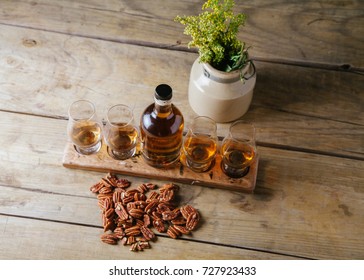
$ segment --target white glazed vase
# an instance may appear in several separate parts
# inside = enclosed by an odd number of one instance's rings
[[[256,81],[256,73],[254,65],[251,61],[242,69],[230,72],[229,73],[217,70],[210,65],[205,63],[200,63],[198,57],[193,64],[190,75],[188,98],[189,98],[189,103],[192,108],[198,115],[209,117],[220,123],[229,122],[233,121],[243,116],[247,111],[251,102]]]

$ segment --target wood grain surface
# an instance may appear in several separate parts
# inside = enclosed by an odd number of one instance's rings
[[[185,116],[187,126],[196,115],[189,106],[187,96],[190,67],[197,56],[196,50],[187,48],[188,37],[183,34],[183,26],[173,21],[175,15],[197,14],[203,1],[139,1],[100,1],[2,0],[0,4],[0,259],[364,259],[364,252],[364,35],[364,1],[299,1],[257,0],[236,1],[237,9],[247,12],[248,19],[239,36],[252,46],[251,53],[257,68],[257,82],[251,107],[243,119],[255,123],[257,134],[258,150],[260,157],[255,190],[253,195],[216,188],[180,183],[179,203],[190,203],[200,211],[203,220],[197,231],[181,239],[173,240],[161,233],[151,250],[135,255],[122,245],[109,246],[99,241],[103,230],[96,197],[88,189],[106,174],[99,172],[65,168],[62,164],[67,137],[66,132],[68,106],[77,99],[88,99],[95,103],[99,117],[104,119],[109,106],[119,103],[132,105],[137,120],[146,106],[153,102],[154,87],[160,83],[169,83],[174,91],[173,101]],[[122,175],[132,182],[132,188],[144,182],[146,178]],[[218,135],[226,135],[230,123],[218,124]],[[149,179],[159,185],[168,181]]]
[[[349,69],[363,71],[364,64],[363,17],[364,13],[361,1],[304,1],[296,0],[292,1],[266,0],[250,1],[237,1],[236,11],[244,11],[248,17],[246,25],[239,33],[239,37],[253,47],[252,55],[261,59],[274,60],[282,60],[293,63],[301,62],[335,66],[339,69],[345,70]],[[45,0],[35,1],[3,0],[0,19],[3,24],[50,31],[84,37],[131,44],[144,45],[160,48],[185,49],[190,37],[183,35],[183,26],[173,21],[175,15],[195,15],[201,12],[202,1],[191,0],[185,1],[170,1],[156,0],[151,3],[141,0],[127,1],[109,0],[102,4],[98,1],[56,1]]]

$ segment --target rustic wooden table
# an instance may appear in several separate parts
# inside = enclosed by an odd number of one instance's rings
[[[190,67],[197,56],[196,50],[187,50],[188,37],[183,34],[183,26],[173,21],[174,15],[197,14],[203,1],[172,1],[112,0],[104,1],[0,0],[0,259],[339,259],[364,259],[364,253],[364,23],[364,1],[319,1],[236,0],[238,8],[247,12],[248,21],[240,36],[252,47],[251,54],[256,63],[258,77],[252,105],[243,119],[253,122],[256,127],[260,160],[255,193],[249,194],[180,183],[181,202],[191,204],[199,210],[203,218],[200,227],[191,235],[175,240],[160,233],[152,249],[137,253],[129,252],[128,247],[106,245],[99,240],[103,230],[96,196],[88,188],[102,177],[104,173],[65,168],[61,165],[66,142],[67,109],[71,102],[81,98],[94,101],[101,117],[111,105],[126,102],[135,106],[136,118],[151,101],[155,85],[168,82],[174,89],[174,101],[184,114],[187,122],[195,116],[188,104],[187,93]],[[229,124],[218,124],[219,134],[225,135]],[[127,176],[135,186],[147,179]]]

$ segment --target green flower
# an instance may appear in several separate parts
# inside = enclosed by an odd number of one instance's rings
[[[200,61],[211,64],[215,68],[222,71],[229,72],[241,68],[245,65],[248,58],[248,50],[245,46],[245,43],[240,41],[236,36],[239,31],[239,27],[244,25],[246,18],[245,14],[242,13],[235,15],[232,10],[235,4],[234,0],[207,0],[202,7],[203,12],[196,16],[176,16],[175,21],[185,25],[184,34],[192,36],[192,39],[187,46],[192,47],[197,47],[199,51]]]

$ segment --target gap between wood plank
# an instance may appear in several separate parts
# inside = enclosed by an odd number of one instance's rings
[[[334,157],[346,159],[364,161],[364,158],[362,158],[358,156],[344,155],[331,152],[322,151],[311,149],[306,148],[294,147],[286,145],[275,144],[271,143],[257,141],[258,148],[260,147],[258,146],[279,150],[285,150],[289,151],[305,153],[310,154],[320,155]]]
[[[6,184],[2,184],[0,187],[14,189],[18,190],[22,190],[32,192],[43,194],[49,194],[62,196],[73,197],[83,198],[97,200],[97,197],[88,196],[84,195],[76,195],[64,193],[50,191],[46,191],[42,189],[38,189],[23,187],[14,186]]]
[[[286,253],[281,253],[257,248],[253,248],[240,246],[236,246],[225,244],[220,244],[212,242],[200,240],[184,238],[182,237],[177,238],[182,241],[185,241],[205,244],[229,248],[241,249],[249,251],[256,252],[267,253],[281,256],[285,256],[289,257],[298,258],[306,260],[314,260],[314,259],[302,256],[295,255]],[[103,228],[102,226],[98,226],[90,224],[86,224],[56,220],[26,216],[10,214],[2,213],[0,212],[1,216],[18,218],[34,220],[42,221],[51,222],[62,224],[66,224],[70,225],[95,228],[102,230]],[[164,235],[158,234],[155,235],[159,238],[171,238]]]
[[[255,106],[255,107],[262,108],[266,108],[272,110],[278,111],[279,112],[286,113],[298,116],[308,117],[318,119],[331,121],[346,124],[353,125],[364,126],[363,124],[358,122],[348,121],[339,120],[327,117],[314,115],[315,114],[305,114],[300,112],[296,112],[291,110],[286,110],[278,107],[262,105],[261,104],[257,105],[255,104],[251,104],[250,107],[251,108]]]
[[[161,44],[150,42],[137,40],[123,39],[115,39],[107,38],[96,36],[92,36],[75,33],[70,33],[48,29],[42,28],[38,28],[20,25],[16,24],[0,23],[0,25],[8,26],[27,29],[42,31],[59,34],[79,37],[104,41],[132,45],[147,47],[152,48],[165,49],[175,51],[180,51],[192,53],[198,53],[197,49],[191,49],[186,46],[182,46],[181,43],[176,42],[175,44]],[[353,67],[350,63],[336,64],[332,64],[316,62],[300,61],[291,60],[285,59],[279,59],[259,57],[253,57],[252,55],[251,59],[257,61],[277,64],[288,65],[311,68],[344,72],[346,72],[360,75],[364,75],[364,67]]]

